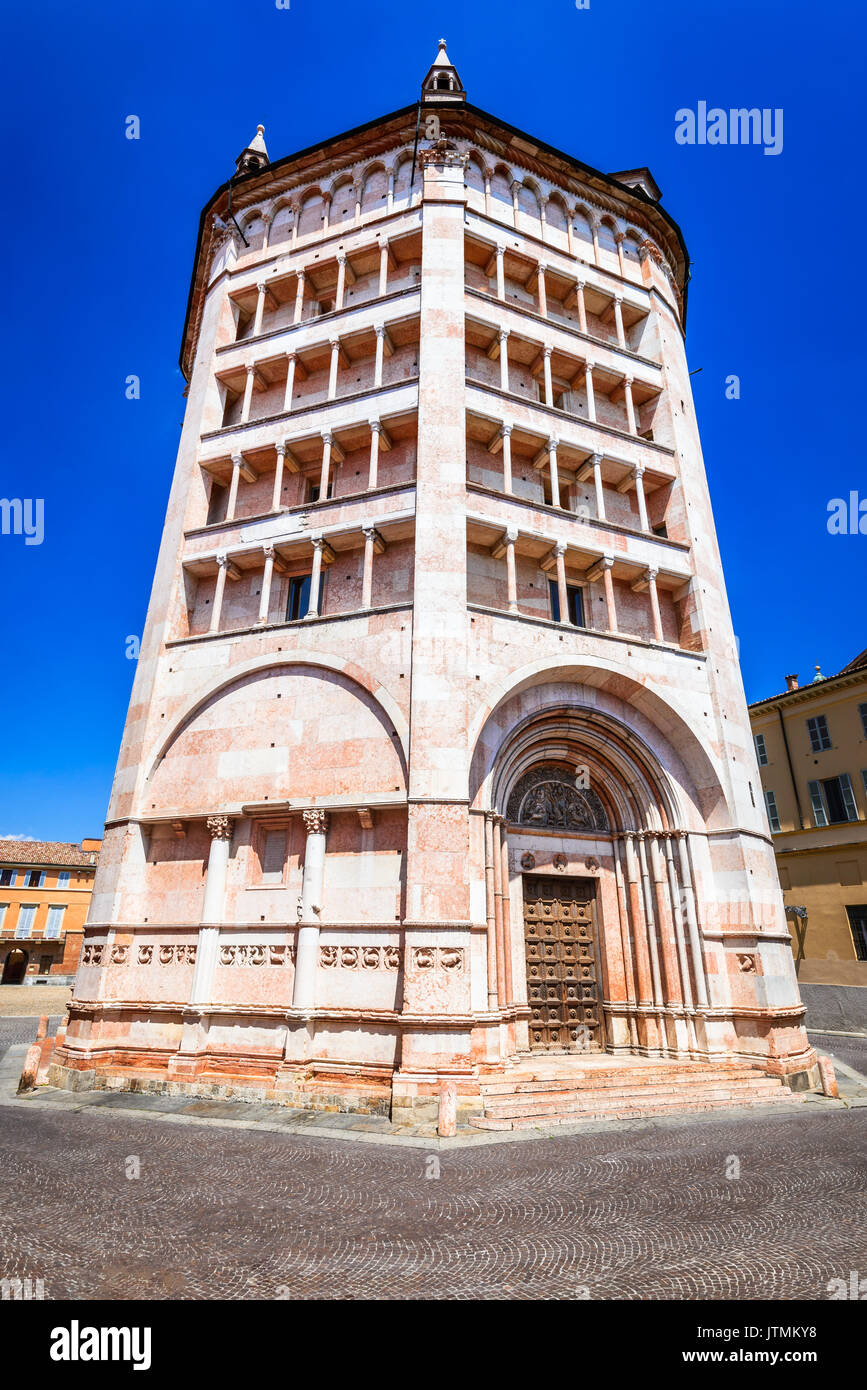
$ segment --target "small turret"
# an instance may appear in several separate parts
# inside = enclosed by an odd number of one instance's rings
[[[258,171],[267,167],[270,162],[264,138],[264,126],[259,124],[255,135],[249,146],[245,148],[236,160],[236,174],[245,174]]]
[[[446,51],[446,39],[440,39],[438,53],[422,84],[422,102],[447,102],[462,103],[466,101],[466,92],[455,67],[451,62]]]

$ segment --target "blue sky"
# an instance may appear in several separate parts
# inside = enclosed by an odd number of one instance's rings
[[[604,171],[649,165],[693,259],[687,344],[702,436],[748,699],[780,690],[784,672],[835,671],[867,644],[862,617],[867,536],[828,534],[828,500],[867,490],[861,440],[865,348],[858,287],[866,254],[862,161],[865,21],[858,2],[595,0],[583,11],[572,0],[364,5],[343,0],[208,0],[6,6],[7,52],[0,95],[5,163],[7,265],[2,375],[7,400],[0,496],[45,499],[45,541],[26,547],[22,536],[0,536],[0,637],[3,651],[0,833],[73,840],[101,831],[134,671],[125,640],[142,630],[184,407],[177,359],[199,213],[261,121],[274,159],[412,102],[442,33],[473,103]],[[709,106],[783,108],[785,141],[778,157],[754,147],[677,145],[674,112],[704,100]],[[141,400],[126,401],[123,380],[132,372],[142,378]],[[141,140],[123,136],[129,114],[141,117]],[[740,377],[740,400],[726,400],[725,378]]]

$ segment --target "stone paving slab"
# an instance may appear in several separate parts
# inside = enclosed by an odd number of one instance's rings
[[[615,1126],[526,1143],[444,1149],[424,1140],[403,1148],[366,1133],[361,1143],[336,1142],[341,1132],[292,1133],[277,1125],[243,1127],[184,1115],[57,1107],[34,1099],[0,1107],[0,1170],[16,1201],[0,1205],[0,1275],[44,1280],[47,1299],[300,1299],[827,1300],[829,1282],[867,1268],[867,1193],[864,1180],[867,1110],[802,1108],[765,1118],[755,1113]]]

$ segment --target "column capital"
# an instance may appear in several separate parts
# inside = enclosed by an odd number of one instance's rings
[[[561,540],[557,540],[552,547],[552,553],[556,556],[564,556],[567,549],[567,544]]]
[[[575,285],[576,291],[583,292],[586,287],[586,282],[583,280],[577,280]]]
[[[333,444],[333,437],[331,433],[327,431],[321,431],[321,437],[324,444],[330,446]]]
[[[614,237],[615,243],[621,243],[626,240],[626,235],[623,231],[619,231],[614,233]],[[621,298],[623,297],[619,296]]]
[[[256,370],[256,366],[255,363],[249,362],[244,364],[244,368],[248,376],[255,374]]]
[[[275,548],[273,542],[268,542],[263,545],[263,555],[266,560],[273,560],[275,553]]]
[[[501,245],[496,245],[495,250],[496,256],[500,259],[504,258],[505,251],[505,247]]]
[[[230,817],[220,814],[206,818],[206,827],[208,832],[212,839],[228,840],[231,838],[233,827],[233,821]]]
[[[585,363],[585,373],[592,375],[595,365],[592,361],[588,360]]]
[[[239,469],[244,466],[243,454],[234,454],[230,456],[233,468]]]
[[[501,437],[511,436],[514,428],[512,424],[502,424],[499,432]]]
[[[278,442],[275,446],[278,458],[284,459],[287,451],[287,445],[285,441],[283,442]]]
[[[546,447],[549,453],[556,453],[559,446],[558,438],[552,437],[548,439]]]
[[[545,275],[548,268],[547,263],[543,262],[537,262],[537,273],[540,274]]]
[[[631,376],[624,376],[623,383],[624,389],[628,388],[631,389],[635,379]]]
[[[509,338],[510,334],[510,330],[503,328],[498,328],[498,341],[503,342]]]
[[[604,455],[598,452],[594,452],[591,456],[591,462],[594,467],[600,467],[603,461]]]
[[[381,434],[384,428],[380,419],[369,419],[369,427],[373,433]]]
[[[623,304],[623,294],[620,292],[615,292],[613,297],[615,303],[619,304]]]
[[[543,355],[546,359],[550,359],[553,353],[553,345],[543,345],[542,351]]]
[[[634,478],[637,480],[642,478],[646,470],[646,466],[642,461],[634,465],[632,470]]]
[[[313,834],[326,834],[328,827],[328,815],[324,810],[312,809],[302,811],[302,816],[308,835]]]
[[[655,583],[658,575],[658,567],[647,567],[644,577],[648,583]]]
[[[375,333],[377,337],[384,338],[386,335],[386,329],[385,325],[375,325]]]
[[[263,282],[257,282],[256,285],[257,292],[260,294],[264,294],[267,290],[267,285]]]
[[[345,253],[339,252],[336,257],[338,265],[345,265],[347,262],[347,257]]]

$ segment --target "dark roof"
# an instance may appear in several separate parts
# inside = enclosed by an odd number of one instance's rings
[[[83,851],[78,843],[64,842],[48,842],[32,840],[0,839],[0,863],[7,864],[91,867],[98,862],[98,851]]]
[[[867,676],[867,648],[834,675],[812,680],[791,690],[785,690],[776,694],[749,703],[748,709],[752,710],[764,704],[770,704],[791,698],[793,702],[797,702],[798,698],[817,693],[821,687],[844,677],[852,677],[862,672]]]

